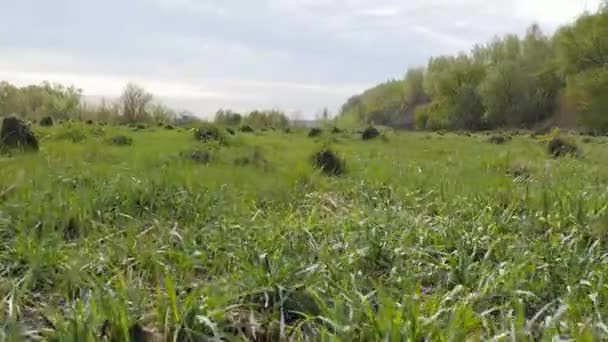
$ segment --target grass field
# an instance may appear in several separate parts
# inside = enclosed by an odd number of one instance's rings
[[[561,338],[585,341],[608,340],[608,242],[608,138],[594,138],[583,143],[579,137],[572,137],[583,151],[579,157],[550,158],[545,143],[522,135],[503,145],[489,144],[485,135],[467,135],[387,132],[384,139],[363,142],[355,133],[329,134],[313,139],[303,131],[238,133],[225,145],[197,142],[190,130],[156,127],[138,131],[125,127],[68,126],[36,129],[42,141],[39,153],[4,155],[0,160],[0,298],[2,302],[0,340],[22,340],[24,336],[64,341],[111,340],[165,341],[246,340],[380,341],[549,340]],[[328,178],[311,166],[311,155],[328,143],[346,162],[346,174]],[[114,135],[128,135],[134,140],[131,146],[114,146],[107,142]]]

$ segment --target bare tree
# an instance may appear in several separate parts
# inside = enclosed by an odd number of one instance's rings
[[[121,97],[121,103],[124,119],[128,122],[137,122],[146,120],[148,116],[147,109],[153,98],[153,96],[141,87],[133,83],[128,83]]]

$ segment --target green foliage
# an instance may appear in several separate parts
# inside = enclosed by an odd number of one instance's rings
[[[247,125],[258,129],[265,128],[285,128],[289,126],[289,121],[287,117],[283,112],[276,110],[272,110],[260,111],[256,110],[248,114],[242,121]]]
[[[364,123],[389,124],[395,121],[403,109],[406,91],[404,82],[393,80],[379,85],[366,91],[362,94],[351,98],[342,107],[341,115],[346,116],[352,116],[357,118],[357,121]]]
[[[208,143],[206,142],[217,142],[221,144],[226,144],[228,140],[227,133],[220,127],[214,124],[205,124],[194,130],[194,136],[197,141]]]
[[[228,126],[237,127],[240,125],[243,120],[242,115],[234,112],[230,110],[225,110],[221,109],[217,111],[214,121],[217,124]]]
[[[497,38],[485,45],[476,45],[469,53],[456,56],[443,56],[431,59],[425,70],[410,70],[403,81],[392,81],[381,84],[349,99],[343,107],[340,123],[362,123],[375,122],[393,126],[403,126],[412,120],[416,129],[433,129],[472,130],[521,127],[532,128],[554,118],[556,113],[566,117],[576,115],[581,123],[590,129],[600,126],[605,130],[599,108],[605,107],[604,97],[597,95],[605,91],[604,71],[608,62],[608,11],[605,7],[597,13],[584,15],[571,25],[563,27],[552,37],[543,34],[538,25],[531,26],[523,38],[513,35]]]
[[[605,137],[580,147],[586,158],[551,158],[543,144],[522,135],[499,147],[481,142],[486,136],[433,135],[395,132],[388,143],[364,143],[353,136],[330,148],[339,159],[347,161],[346,174],[330,178],[312,164],[311,157],[320,148],[302,132],[286,137],[282,131],[237,135],[239,143],[215,149],[213,144],[200,144],[183,131],[158,129],[137,133],[137,143],[130,148],[108,147],[103,139],[90,138],[79,144],[51,139],[66,126],[41,129],[45,137],[39,153],[4,155],[0,181],[0,303],[1,338],[10,341],[32,340],[75,341],[149,339],[159,341],[232,341],[323,340],[328,341],[607,340],[603,313],[608,311],[608,290],[605,285],[608,226],[606,182],[608,178],[608,151]],[[107,126],[107,136],[134,134],[125,126]],[[93,127],[75,123],[72,127],[90,131]],[[194,160],[190,158],[193,151],[204,151]],[[204,163],[206,150],[213,158]],[[562,131],[562,139],[572,139]]]
[[[608,61],[604,67],[590,69],[568,77],[568,84],[566,90],[566,96],[576,111],[579,115],[579,120],[582,125],[588,128],[601,132],[608,132]]]
[[[65,87],[59,84],[51,84],[45,81],[40,85],[33,85],[19,88],[6,82],[0,82],[0,113],[5,115],[14,114],[23,118],[32,118],[39,119],[46,116],[49,116],[55,119],[72,119],[78,117],[80,111],[81,95],[81,90],[73,87]]]

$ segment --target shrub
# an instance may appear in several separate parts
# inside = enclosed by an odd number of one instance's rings
[[[494,144],[500,145],[505,143],[512,139],[510,138],[512,137],[508,137],[501,135],[494,135],[489,138],[488,138],[487,142]]]
[[[111,137],[108,141],[110,144],[118,146],[129,146],[133,144],[133,139],[130,137],[122,135]]]
[[[247,125],[245,125],[240,127],[240,131],[246,133],[253,133],[254,131],[254,130],[251,126]]]
[[[93,125],[94,124],[93,120],[90,120],[90,119],[86,121],[86,124],[89,125]]]
[[[148,127],[144,124],[138,124],[135,126],[136,130],[144,130]]]
[[[337,127],[334,126],[331,131],[332,134],[337,134],[342,133],[342,130]]]
[[[19,119],[14,117],[8,117],[3,119],[0,135],[1,142],[3,147],[14,148],[19,148],[33,150],[39,150],[39,145],[38,140],[26,123]]]
[[[284,133],[289,134],[293,133],[292,132],[291,128],[288,127],[284,129]]]
[[[223,131],[218,126],[211,124],[206,124],[194,130],[194,135],[196,140],[203,142],[218,141],[216,142],[225,143],[226,141],[226,137]]]
[[[167,130],[174,130],[175,128],[173,125],[169,124],[168,124],[163,127]]]
[[[229,127],[227,129],[226,127],[226,132],[231,135],[235,135],[236,133],[234,129]]]
[[[548,143],[548,151],[551,156],[555,158],[569,155],[573,156],[577,156],[579,152],[578,147],[574,143],[559,137],[555,137]]]
[[[362,139],[365,140],[369,140],[377,138],[380,134],[379,130],[372,126],[370,126],[364,130],[362,134]]]
[[[39,121],[40,126],[48,127],[53,126],[54,122],[52,117],[48,116],[43,118]]]
[[[317,137],[321,135],[323,131],[319,128],[313,128],[309,131],[308,136],[309,137]]]
[[[325,175],[332,176],[336,176],[344,174],[346,170],[345,161],[340,158],[337,154],[328,148],[324,148],[316,153],[312,156],[312,162],[314,167],[322,171]]]

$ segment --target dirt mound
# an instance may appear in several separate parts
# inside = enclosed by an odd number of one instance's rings
[[[53,126],[54,122],[52,117],[48,116],[43,118],[39,121],[40,126],[48,127]]]
[[[133,139],[130,137],[122,135],[111,137],[108,141],[110,144],[118,146],[129,146],[133,144]]]
[[[27,124],[18,118],[13,117],[9,117],[3,119],[0,137],[2,146],[10,148],[20,148],[32,150],[39,150],[39,145],[38,140]]]
[[[312,162],[314,167],[320,170],[325,174],[329,176],[338,176],[344,174],[346,170],[345,161],[340,158],[336,153],[329,149],[324,149],[312,155]]]
[[[247,133],[253,133],[254,131],[254,130],[251,126],[247,125],[245,125],[240,128],[241,133],[242,132]]]
[[[548,147],[548,153],[555,158],[559,157],[568,156],[568,155],[573,156],[578,156],[579,152],[578,147],[574,143],[559,137],[555,137],[549,142]]]
[[[194,130],[194,135],[196,140],[203,142],[207,142],[216,141],[222,143],[226,142],[226,136],[223,130],[221,130],[218,126],[210,124],[206,124]]]
[[[488,138],[487,142],[490,143],[500,145],[505,143],[511,140],[511,137],[507,137],[502,135],[495,135]]]
[[[369,140],[377,138],[379,135],[380,137],[380,131],[376,128],[372,126],[371,126],[367,128],[362,132],[362,139],[365,140]]]
[[[309,131],[308,136],[309,137],[316,137],[320,136],[323,132],[320,128],[313,128]]]

